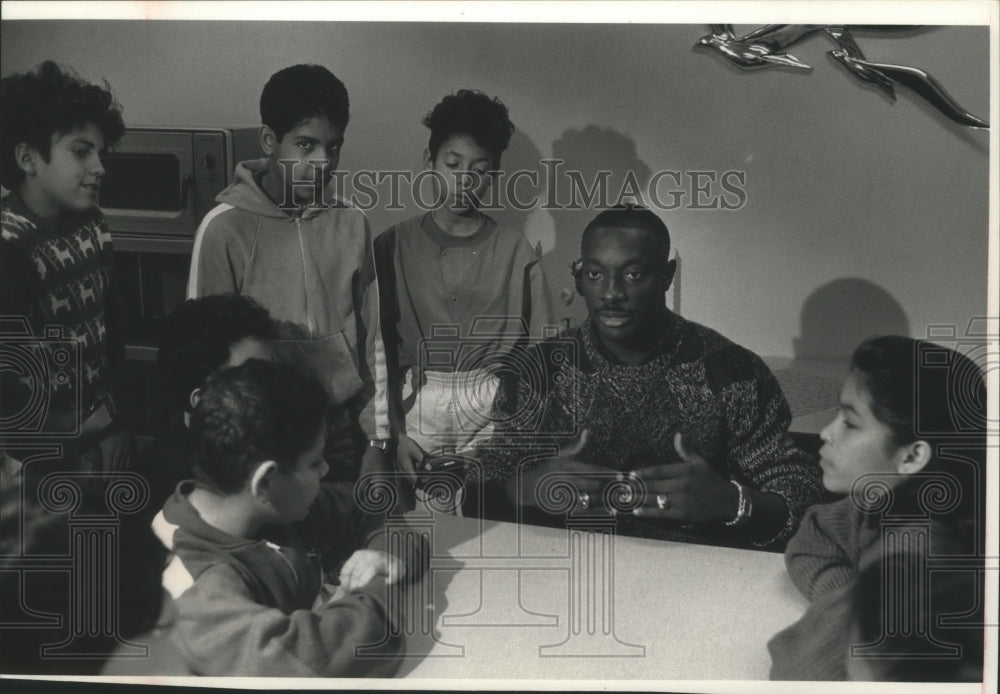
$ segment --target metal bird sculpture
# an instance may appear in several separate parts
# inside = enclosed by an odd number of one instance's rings
[[[989,124],[962,108],[930,74],[917,68],[877,63],[867,60],[851,34],[851,30],[884,33],[910,32],[920,27],[911,25],[882,26],[870,25],[832,26],[828,25],[766,25],[737,38],[730,24],[710,25],[712,33],[701,38],[695,46],[711,49],[739,68],[748,69],[782,66],[808,70],[813,68],[784,51],[788,47],[822,31],[839,45],[828,54],[858,80],[874,86],[894,100],[896,99],[894,85],[901,85],[910,89],[954,122],[970,127],[988,129]]]
[[[803,40],[824,29],[824,25],[792,25],[777,24],[773,25],[765,25],[739,38],[740,41],[763,47],[772,52],[783,51],[790,46]]]
[[[856,77],[873,85],[888,95],[891,100],[896,101],[896,96],[892,81],[880,73],[870,69],[864,64],[866,58],[848,30],[843,28],[836,27],[830,27],[825,30],[827,34],[837,42],[841,48],[827,52],[830,56],[841,64]]]
[[[752,69],[766,67],[783,66],[807,70],[813,69],[790,55],[778,52],[765,43],[748,41],[746,37],[737,38],[732,30],[732,25],[723,24],[721,25],[710,25],[712,29],[712,34],[702,37],[696,45],[714,50],[725,58],[731,63],[743,69]]]
[[[963,109],[930,74],[917,68],[876,63],[870,61],[844,57],[844,63],[880,76],[896,84],[907,87],[924,99],[952,121],[964,126],[983,129],[989,129],[989,123]]]

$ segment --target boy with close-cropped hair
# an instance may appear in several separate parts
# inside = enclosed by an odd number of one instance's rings
[[[208,676],[339,676],[392,675],[398,666],[401,645],[387,611],[386,591],[407,572],[402,561],[375,548],[381,529],[381,519],[357,511],[350,488],[320,483],[327,467],[324,460],[326,393],[317,380],[286,364],[252,359],[238,366],[225,368],[211,376],[202,389],[191,422],[196,480],[182,481],[153,523],[155,533],[175,555],[163,573],[163,585],[173,598],[162,627],[191,673]],[[369,654],[358,654],[358,646],[372,646]]]
[[[114,397],[116,374],[124,360],[124,345],[119,330],[112,266],[112,238],[97,202],[104,171],[100,156],[125,133],[121,109],[108,88],[89,83],[49,60],[31,72],[12,74],[0,80],[0,183],[11,192],[0,202],[0,315],[17,318],[37,341],[45,382],[29,382],[25,375],[6,369],[0,372],[5,413],[30,410],[33,400],[47,396],[42,422],[25,423],[30,430],[58,437],[68,456],[81,456],[77,464],[84,469],[118,469],[128,464],[132,439],[121,430]],[[61,351],[68,341],[76,344],[72,354]]]
[[[364,214],[333,195],[330,185],[339,160],[349,116],[349,96],[342,82],[322,65],[295,65],[276,72],[262,89],[260,143],[266,158],[238,163],[234,182],[215,199],[221,204],[207,214],[196,234],[187,294],[189,298],[229,292],[250,296],[267,309],[281,326],[280,352],[287,361],[307,365],[318,377],[337,406],[354,412],[352,425],[363,469],[382,469],[387,464],[390,434],[386,389],[386,365],[379,323],[378,299],[370,229]],[[357,471],[333,471],[337,478],[357,477]],[[344,440],[343,432],[335,432],[334,438]]]

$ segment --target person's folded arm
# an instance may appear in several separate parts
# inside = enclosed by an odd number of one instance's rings
[[[374,581],[364,588],[345,593],[313,610],[296,610],[288,614],[254,601],[243,579],[229,565],[219,565],[203,573],[192,586],[175,600],[176,613],[171,631],[172,639],[182,650],[188,663],[196,674],[207,676],[319,676],[326,677],[391,676],[397,669],[402,645],[386,615],[383,581]],[[359,658],[356,648],[369,645],[380,657]]]
[[[849,510],[844,502],[812,506],[806,513],[796,534],[789,540],[785,554],[785,562],[789,575],[793,582],[806,597],[813,600],[822,595],[847,585],[855,578],[858,558],[852,548]]]

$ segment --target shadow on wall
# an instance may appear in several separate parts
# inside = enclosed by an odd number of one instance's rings
[[[553,159],[563,163],[551,165],[545,193],[547,202],[553,203],[549,212],[554,223],[554,250],[547,255],[545,268],[557,302],[557,314],[578,324],[587,314],[583,300],[576,300],[569,266],[579,255],[583,229],[601,209],[629,200],[643,202],[643,194],[651,175],[651,169],[639,156],[635,142],[629,137],[614,129],[589,125],[580,130],[567,130],[552,144]]]
[[[842,278],[830,282],[816,289],[806,300],[801,311],[800,336],[793,339],[793,350],[796,359],[805,359],[846,361],[861,342],[872,336],[889,334],[910,335],[909,321],[900,304],[883,288],[867,280],[859,278]]]
[[[542,258],[542,266],[551,291],[557,319],[562,320],[566,317],[565,304],[559,294],[565,292],[564,287],[570,284],[567,271],[564,276],[544,257],[556,250],[557,239],[554,221],[546,208],[545,186],[546,170],[542,163],[543,155],[532,139],[520,131],[515,132],[501,162],[502,174],[494,184],[498,189],[493,192],[492,199],[498,201],[501,209],[487,211],[501,227],[524,234],[531,247],[537,251]]]
[[[537,194],[539,187],[532,184],[532,180],[544,181],[544,172],[540,161],[543,156],[533,141],[520,131],[515,131],[501,161],[502,174],[495,183],[498,188],[491,197],[496,199],[502,209],[486,211],[497,221],[499,226],[525,234],[534,249],[541,243],[542,253],[550,252],[555,244],[555,235],[550,221],[538,205],[528,205]],[[529,175],[517,173],[527,171]]]

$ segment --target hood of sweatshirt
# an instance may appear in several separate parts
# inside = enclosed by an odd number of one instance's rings
[[[283,210],[265,193],[259,183],[259,179],[268,169],[268,158],[263,158],[238,163],[235,170],[234,181],[216,196],[216,202],[227,204],[263,217],[285,219],[295,216],[294,210]],[[313,205],[302,209],[301,217],[308,217],[326,208],[320,205]],[[340,206],[341,202],[327,189],[328,197],[326,201],[329,205]]]
[[[174,598],[178,597],[204,572],[223,564],[229,566],[243,579],[258,602],[281,610],[287,614],[297,609],[309,609],[319,593],[323,577],[318,555],[265,540],[235,537],[205,522],[188,498],[198,483],[189,480],[181,483],[152,522],[154,532],[160,540],[174,555],[164,572],[163,585]]]

